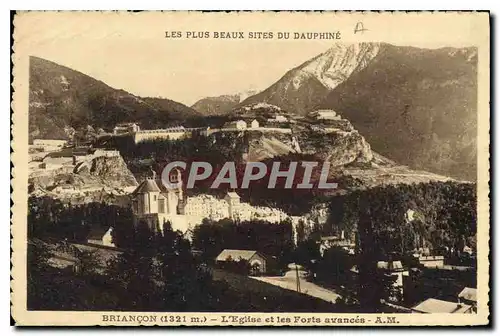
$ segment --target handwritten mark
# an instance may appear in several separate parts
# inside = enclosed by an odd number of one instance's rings
[[[368,31],[368,29],[364,28],[364,26],[363,22],[357,22],[355,27],[354,32],[355,34],[359,32],[364,33],[366,31]]]

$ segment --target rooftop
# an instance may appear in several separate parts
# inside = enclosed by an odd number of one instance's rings
[[[419,260],[422,261],[427,261],[440,260],[444,260],[444,256],[418,256]]]
[[[124,122],[116,124],[116,127],[123,127],[127,126],[138,125],[138,122]]]
[[[377,268],[382,269],[394,270],[398,270],[403,269],[403,266],[401,261],[380,261],[378,262],[377,263]]]
[[[309,113],[313,115],[316,114],[327,114],[334,115],[338,114],[333,110],[329,109],[320,109],[316,110]]]
[[[466,287],[459,293],[458,297],[469,301],[477,302],[477,290],[476,288],[472,288]]]
[[[468,305],[460,304],[454,302],[446,301],[432,298],[429,298],[411,309],[415,311],[423,313],[465,313],[472,307]]]
[[[160,192],[160,190],[156,182],[152,179],[146,179],[137,187],[133,193],[134,194],[144,193],[151,192]]]
[[[237,261],[241,259],[246,260],[248,260],[254,256],[257,252],[258,251],[252,250],[241,250],[225,249],[217,256],[216,261],[226,261],[228,258],[232,260]]]

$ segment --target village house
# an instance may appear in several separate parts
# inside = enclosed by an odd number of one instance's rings
[[[444,265],[444,256],[418,256],[418,259],[419,263],[425,267],[430,268],[434,268],[443,267]]]
[[[185,214],[188,218],[188,222],[192,227],[201,223],[204,218],[215,220],[220,220],[226,218],[243,221],[248,220],[256,220],[267,221],[273,223],[278,223],[289,218],[295,223],[301,220],[306,220],[302,217],[296,217],[290,216],[281,210],[274,208],[259,206],[254,206],[248,203],[242,202],[236,192],[228,192],[222,200],[210,195],[199,195],[186,198],[184,208]]]
[[[412,308],[412,313],[442,313],[465,314],[469,314],[473,313],[472,306],[464,304],[437,299],[433,298],[430,298],[422,302]]]
[[[390,276],[396,276],[392,285],[396,292],[397,292],[396,296],[389,298],[392,301],[399,301],[402,299],[404,292],[403,294],[404,277],[409,277],[409,271],[404,268],[401,261],[378,261],[377,264],[377,269],[382,270],[388,272]]]
[[[222,265],[227,262],[233,261],[238,262],[242,260],[247,261],[250,267],[250,275],[256,276],[266,274],[268,261],[266,256],[258,251],[252,250],[241,250],[225,249],[217,256],[215,260],[217,264]]]
[[[60,150],[46,154],[43,158],[41,163],[37,168],[44,169],[48,169],[59,168],[65,166],[76,166],[84,161],[88,162],[95,158],[102,156],[109,157],[115,157],[120,156],[119,151],[114,150],[92,149],[88,147],[77,147],[75,148],[64,148]]]
[[[225,200],[216,198],[214,196],[210,195],[201,194],[193,197],[187,197],[184,209],[185,211],[185,215],[189,217],[191,222],[201,222],[203,218],[208,218],[212,220],[220,220],[224,218],[229,218],[228,204]]]
[[[259,120],[253,119],[250,124],[250,126],[252,129],[259,128],[260,125],[258,121]]]

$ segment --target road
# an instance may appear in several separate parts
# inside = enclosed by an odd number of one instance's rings
[[[304,276],[299,274],[300,285],[301,293],[314,297],[321,299],[328,302],[335,303],[336,299],[340,297],[340,295],[332,291],[307,281]],[[296,272],[294,271],[289,271],[282,277],[251,277],[251,278],[290,290],[297,291]]]

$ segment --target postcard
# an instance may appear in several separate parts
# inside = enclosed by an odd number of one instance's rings
[[[490,18],[488,12],[237,12],[17,11],[13,19],[12,214],[11,314],[18,326],[474,326],[489,324],[490,177]]]

